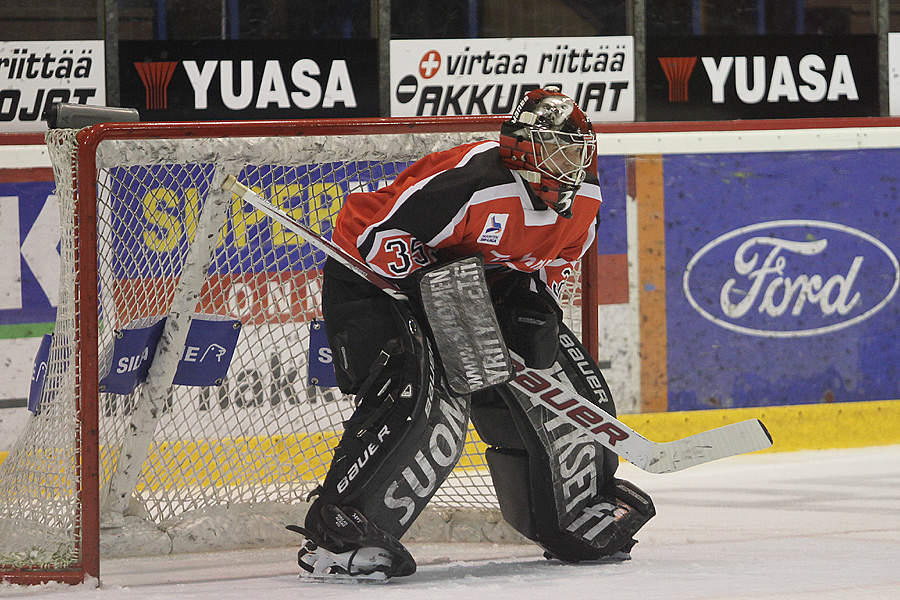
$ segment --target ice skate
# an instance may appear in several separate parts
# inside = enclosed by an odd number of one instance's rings
[[[393,562],[390,553],[379,547],[364,547],[339,553],[332,552],[318,545],[311,540],[307,540],[298,553],[298,564],[303,570],[300,575],[301,579],[324,582],[344,582],[377,583],[386,582]]]
[[[306,538],[298,553],[298,563],[302,570],[300,578],[309,580],[343,582],[383,582],[392,577],[410,575],[416,571],[415,560],[400,543],[368,521],[357,509],[347,506],[339,508],[333,505],[325,505],[319,512],[322,518],[311,521],[317,525],[313,530],[291,525],[288,529],[303,534]]]

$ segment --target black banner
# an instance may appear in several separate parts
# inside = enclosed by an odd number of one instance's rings
[[[767,35],[763,36],[739,36],[649,37],[647,41],[647,118],[654,121],[875,116],[879,114],[878,100],[877,39],[875,35],[822,36],[802,35]]]
[[[144,121],[238,120],[313,118],[376,117],[380,115],[378,102],[377,47],[374,39],[293,41],[271,40],[158,41],[120,41],[119,68],[122,106],[137,108]]]

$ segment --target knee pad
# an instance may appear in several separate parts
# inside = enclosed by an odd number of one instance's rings
[[[653,514],[652,504],[643,492],[634,488],[634,498],[627,499],[630,484],[621,486],[614,477],[619,457],[567,422],[553,415],[512,387],[503,386],[495,389],[493,396],[475,396],[472,402],[472,419],[483,441],[490,446],[486,455],[504,519],[525,536],[543,546],[550,555],[568,560],[587,560],[609,555],[630,547],[631,537]],[[584,396],[612,415],[615,411],[608,388],[597,366],[571,332],[563,325],[559,336],[560,350],[556,364],[547,374],[565,378]]]
[[[357,508],[382,530],[398,539],[408,529],[455,466],[463,452],[469,417],[469,397],[452,397],[439,380],[433,350],[413,315],[401,305],[397,309],[407,325],[400,338],[393,344],[394,352],[384,351],[387,357],[381,373],[369,370],[377,376],[364,384],[357,397],[358,410],[348,422],[325,480],[318,492],[317,504],[349,505]]]

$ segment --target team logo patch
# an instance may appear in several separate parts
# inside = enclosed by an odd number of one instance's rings
[[[477,241],[480,243],[491,245],[499,245],[501,239],[504,232],[509,215],[505,214],[491,213],[488,217],[482,232]]]

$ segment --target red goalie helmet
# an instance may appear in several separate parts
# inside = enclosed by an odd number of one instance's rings
[[[594,165],[596,142],[590,121],[573,100],[553,86],[528,92],[511,116],[501,127],[500,140],[500,156],[504,166],[519,173],[541,200],[563,217],[571,218],[573,200],[589,169]]]

